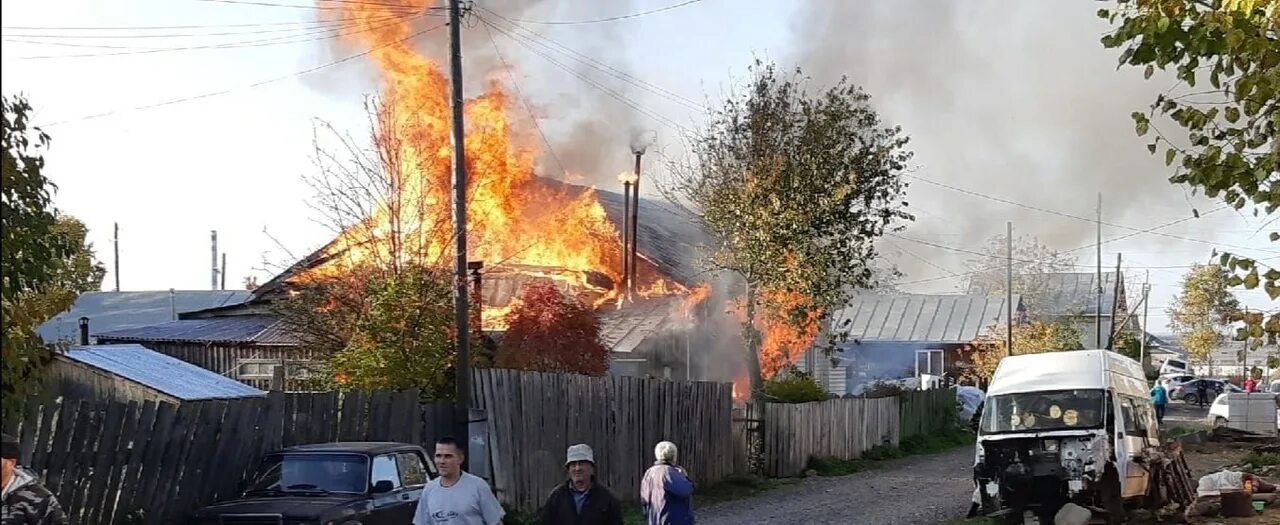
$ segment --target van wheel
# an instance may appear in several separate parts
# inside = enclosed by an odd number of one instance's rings
[[[1213,425],[1214,428],[1218,428],[1225,427],[1229,421],[1221,416],[1214,418]]]
[[[1121,525],[1126,522],[1126,517],[1123,499],[1121,482],[1117,470],[1113,464],[1108,464],[1100,481],[1099,488],[1100,492],[1099,497],[1101,505],[1107,513],[1106,524],[1111,525]]]

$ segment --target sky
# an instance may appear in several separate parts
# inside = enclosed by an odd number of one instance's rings
[[[653,132],[659,156],[678,157],[682,151],[678,128],[701,123],[700,106],[714,105],[745,79],[755,58],[803,68],[816,91],[844,76],[867,91],[887,124],[903,126],[915,154],[907,197],[917,221],[879,247],[903,272],[906,292],[956,293],[968,255],[955,249],[975,249],[1013,220],[1016,233],[1033,235],[1055,249],[1069,250],[1094,242],[1094,223],[1027,208],[1092,217],[1098,191],[1103,197],[1107,239],[1202,213],[1203,217],[1159,230],[1168,236],[1146,234],[1104,244],[1102,260],[1108,269],[1122,252],[1127,274],[1140,280],[1150,270],[1152,330],[1159,332],[1186,265],[1207,261],[1215,247],[1263,258],[1280,257],[1260,219],[1216,205],[1168,182],[1168,169],[1149,155],[1127,116],[1173,85],[1166,74],[1145,81],[1140,71],[1115,68],[1118,53],[1097,43],[1108,26],[1094,17],[1094,3],[798,0],[703,0],[643,16],[593,24],[533,24],[537,21],[579,21],[639,13],[682,3],[676,0],[477,0],[478,13],[463,33],[468,93],[493,80],[520,86],[522,118],[533,112],[547,140],[539,167],[549,174],[608,187],[629,162],[628,142],[635,131]],[[378,91],[377,70],[359,57],[313,21],[320,11],[304,0],[266,0],[248,3],[194,0],[22,1],[0,4],[4,38],[0,91],[25,94],[37,109],[34,119],[53,137],[46,171],[58,186],[56,207],[85,221],[100,259],[111,269],[112,224],[120,226],[120,282],[122,290],[207,289],[210,285],[210,230],[217,230],[219,252],[227,252],[229,289],[251,276],[264,283],[278,269],[329,241],[332,232],[309,206],[313,126],[319,119],[361,138],[367,133],[363,102]],[[564,47],[535,47],[540,40],[519,40],[497,14],[526,21],[521,25]],[[415,41],[426,54],[442,57],[447,32],[428,32]],[[1245,305],[1271,310],[1265,293],[1240,291]],[[1093,248],[1074,252],[1084,272],[1096,262]],[[622,79],[602,72],[601,63],[628,76]],[[425,16],[419,28],[440,23],[439,16]],[[113,288],[115,276],[110,270],[103,287]],[[507,28],[494,32],[483,19]]]

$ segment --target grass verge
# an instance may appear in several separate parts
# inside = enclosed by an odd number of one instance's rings
[[[1252,465],[1255,467],[1272,466],[1280,465],[1280,453],[1262,452],[1252,451],[1241,460],[1241,463]]]
[[[876,468],[881,462],[910,456],[935,453],[965,446],[972,446],[976,439],[972,433],[962,429],[951,429],[953,430],[932,433],[928,435],[915,436],[902,440],[899,446],[877,446],[865,452],[861,458],[852,460],[814,458],[810,460],[809,469],[820,476],[843,476]]]

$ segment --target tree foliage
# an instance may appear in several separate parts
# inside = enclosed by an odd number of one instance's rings
[[[594,309],[578,300],[563,293],[551,281],[534,281],[525,286],[518,301],[505,317],[507,329],[498,348],[495,363],[497,367],[539,371],[603,376],[608,370],[609,358],[608,351],[600,341],[600,322]]]
[[[1079,350],[1083,349],[1080,329],[1069,321],[1052,321],[1034,320],[1028,323],[1015,325],[1013,329],[1013,346],[1017,355]],[[990,379],[1000,361],[1010,355],[1004,343],[1005,327],[1000,327],[992,331],[994,335],[987,339],[975,342],[971,355],[972,368],[964,374],[966,378],[984,382]]]
[[[81,293],[99,289],[105,270],[93,257],[92,247],[86,242],[87,230],[83,223],[69,216],[59,215],[52,206],[51,195],[56,187],[43,175],[44,153],[50,138],[38,129],[29,127],[28,118],[31,108],[25,99],[3,97],[2,168],[0,172],[0,223],[0,257],[3,270],[0,274],[0,300],[3,322],[3,340],[0,345],[3,376],[0,380],[4,396],[30,394],[38,385],[39,372],[52,358],[54,349],[42,341],[36,331],[41,323],[68,308]]]
[[[1181,290],[1168,310],[1171,318],[1170,325],[1179,337],[1191,360],[1198,364],[1208,364],[1211,352],[1222,344],[1234,319],[1238,318],[1241,306],[1228,285],[1229,273],[1221,267],[1213,265],[1195,265],[1184,275]]]
[[[1123,48],[1119,64],[1145,68],[1145,76],[1150,79],[1156,70],[1172,70],[1185,93],[1173,94],[1174,88],[1158,96],[1149,109],[1132,113],[1138,136],[1156,131],[1147,149],[1174,169],[1170,182],[1188,185],[1237,209],[1252,206],[1255,213],[1275,214],[1280,205],[1280,0],[1119,0],[1117,8],[1100,10],[1098,14],[1117,26],[1115,31],[1101,38],[1107,48]],[[1280,297],[1280,272],[1243,255],[1224,253],[1219,262],[1235,274],[1229,283],[1251,289],[1262,286],[1273,300]],[[1274,343],[1280,330],[1280,312],[1266,319],[1255,317],[1249,321]],[[1162,132],[1158,124],[1171,120],[1177,131]],[[1280,241],[1280,232],[1270,233],[1271,242]],[[1208,341],[1206,331],[1196,338]]]
[[[1024,305],[1032,316],[1062,315],[1075,312],[1059,311],[1064,307],[1071,309],[1086,305],[1057,305],[1051,299],[1050,274],[1068,271],[1074,267],[1076,258],[1048,247],[1032,236],[1019,236],[1014,238],[1012,252],[1013,292],[1021,296]],[[965,262],[968,277],[962,288],[968,292],[989,295],[997,295],[1006,293],[1008,244],[1004,233],[989,238],[981,251],[985,256],[971,258]]]
[[[874,240],[911,216],[904,212],[902,173],[912,155],[904,149],[909,139],[896,127],[884,126],[865,92],[844,80],[819,94],[808,93],[800,70],[791,75],[780,74],[774,66],[756,62],[748,90],[731,97],[710,115],[709,124],[691,137],[691,161],[672,163],[673,180],[663,189],[673,201],[689,206],[717,239],[703,265],[709,270],[730,272],[741,279],[745,314],[742,324],[753,395],[760,394],[763,384],[760,363],[761,334],[755,323],[760,309],[782,308],[781,315],[799,328],[807,324],[812,311],[828,312],[845,302],[854,289],[866,287],[873,277]],[[804,296],[807,301],[764,301],[771,291]]]
[[[769,402],[782,403],[805,403],[825,400],[829,398],[828,392],[809,374],[799,370],[793,369],[783,373],[779,374],[764,383],[764,396]]]

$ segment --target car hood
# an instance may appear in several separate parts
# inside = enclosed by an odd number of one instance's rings
[[[221,502],[203,508],[196,512],[196,517],[209,517],[234,514],[279,514],[287,518],[319,518],[323,514],[336,508],[359,501],[363,497],[356,495],[327,495],[325,496],[280,496],[245,498]]]

